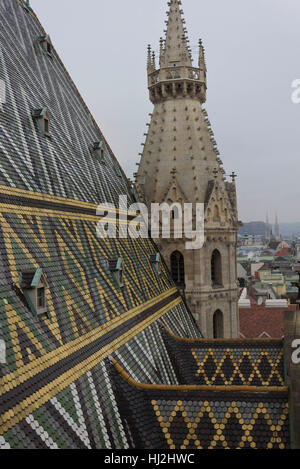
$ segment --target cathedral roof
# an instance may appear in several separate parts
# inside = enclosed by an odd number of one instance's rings
[[[227,441],[228,447],[238,445],[238,441],[227,435],[231,422],[218,438],[223,412],[236,413],[247,405],[235,427],[243,442],[245,419],[257,409],[256,414],[268,413],[269,421],[282,420],[281,445],[288,447],[287,393],[285,388],[253,393],[251,389],[217,389],[209,386],[199,389],[190,388],[197,378],[189,374],[190,385],[186,390],[178,368],[183,358],[190,371],[194,364],[193,354],[178,357],[173,344],[184,338],[200,339],[201,334],[192,315],[186,307],[156,246],[151,239],[102,238],[97,236],[101,216],[97,210],[98,204],[105,204],[105,214],[113,219],[115,213],[110,204],[118,204],[120,195],[127,195],[129,202],[134,200],[126,177],[102,132],[93,118],[62,62],[49,36],[26,0],[1,0],[0,10],[0,317],[0,448],[32,449],[105,448],[110,449],[148,447],[154,449],[180,445],[180,438],[197,441],[203,446],[209,445],[194,438],[183,422],[184,418],[194,419],[207,441]],[[172,444],[166,440],[164,423],[172,419],[172,406],[179,406],[178,419],[172,427]],[[118,234],[135,216],[124,207],[118,211]],[[260,414],[253,432],[258,439],[257,447],[267,446]],[[209,402],[215,402],[215,419],[201,421],[201,414],[209,413]],[[265,363],[258,368],[261,373],[267,372]],[[205,350],[214,346],[201,342]],[[227,407],[228,395],[233,402]],[[222,342],[222,347],[235,348]],[[160,269],[153,268],[160,261]],[[190,343],[186,350],[191,353]]]
[[[33,12],[18,8],[14,4],[16,0],[3,0],[0,6],[0,11],[3,18],[2,39],[5,44],[0,56],[1,78],[5,85],[0,112],[2,130],[0,170],[0,185],[10,186],[25,190],[97,204],[103,202],[118,203],[118,194],[128,191],[127,180],[103,135],[70,77],[52,43],[51,54],[45,52],[41,40],[46,34]],[[48,111],[51,137],[45,138],[39,124],[39,117],[46,109]],[[103,140],[104,164],[100,162],[94,150],[94,143]],[[119,177],[115,177],[115,183],[111,185],[111,176],[118,168],[121,172]],[[7,34],[11,27],[15,34]],[[26,23],[26,33],[21,28]]]
[[[96,212],[98,204],[118,204],[120,195],[127,195],[129,202],[134,201],[126,178],[101,130],[97,125],[36,16],[25,1],[3,0],[0,4],[0,80],[1,86],[0,139],[0,339],[1,413],[0,447],[52,448],[127,447],[128,442],[107,371],[110,355],[117,357],[131,374],[136,367],[135,375],[141,380],[164,382],[177,380],[172,366],[164,367],[169,359],[156,323],[162,315],[171,324],[177,315],[174,325],[179,334],[199,336],[200,332],[185,307],[162,259],[159,273],[154,269],[152,259],[157,259],[157,248],[150,239],[99,239],[95,230],[100,219]],[[37,290],[42,276],[45,280],[44,288]],[[41,301],[44,309],[40,315],[37,302]],[[127,213],[125,207],[119,213],[121,220]]]

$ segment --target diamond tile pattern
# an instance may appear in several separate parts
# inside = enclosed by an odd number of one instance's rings
[[[231,341],[187,340],[182,340],[171,334],[165,326],[163,334],[170,355],[176,365],[177,375],[180,382],[185,384],[229,386],[285,386],[283,340],[237,340]]]
[[[273,392],[268,393],[231,390],[229,389],[221,391],[184,389],[176,386],[171,389],[166,386],[162,386],[158,389],[152,386],[147,387],[127,381],[116,369],[112,369],[115,390],[118,400],[124,427],[130,423],[133,428],[134,445],[140,448],[149,449],[191,449],[253,449],[286,449],[290,447],[289,421],[289,412],[287,392]]]

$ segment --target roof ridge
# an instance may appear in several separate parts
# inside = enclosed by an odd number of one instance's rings
[[[185,391],[226,392],[235,392],[258,393],[288,393],[288,388],[284,386],[280,387],[276,386],[271,387],[263,386],[218,386],[196,385],[169,385],[159,384],[161,385],[153,384],[139,383],[128,375],[128,374],[115,359],[112,359],[112,363],[117,371],[122,377],[126,381],[132,386],[139,389],[144,390],[151,390],[155,391],[159,390],[164,391],[174,391],[180,392]]]
[[[204,344],[210,342],[208,343],[225,344],[223,343],[242,344],[246,342],[250,343],[264,343],[268,342],[273,343],[283,343],[283,339],[258,339],[260,338],[255,339],[251,339],[231,338],[220,339],[200,338],[184,338],[177,336],[169,330],[165,324],[162,321],[161,324],[164,328],[167,333],[174,339],[178,341],[192,343],[200,343]],[[244,309],[250,309],[249,307]]]

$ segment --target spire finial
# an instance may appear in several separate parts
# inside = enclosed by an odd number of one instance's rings
[[[156,70],[156,56],[154,50],[152,53],[152,64],[153,70]]]
[[[232,178],[232,182],[235,183],[235,179],[237,178],[237,174],[235,174],[234,170],[230,176]]]
[[[160,39],[160,57],[159,59],[160,65],[161,67],[164,61],[164,41],[162,37]]]
[[[206,68],[205,53],[205,51],[201,37],[199,40],[199,68],[204,71],[206,72],[207,71]]]
[[[147,50],[148,54],[147,55],[147,64],[148,72],[152,71],[152,62],[151,51],[151,47],[149,43]]]

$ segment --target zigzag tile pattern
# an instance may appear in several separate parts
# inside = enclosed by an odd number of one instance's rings
[[[216,340],[212,341],[206,340],[185,340],[171,333],[165,325],[163,335],[170,356],[175,367],[179,381],[183,384],[189,384],[213,386],[285,386],[283,340]]]
[[[37,329],[42,339],[41,344],[34,341],[30,347],[32,353],[38,357],[42,351],[51,351],[59,344],[65,344],[98,327],[118,317],[122,316],[125,312],[157,297],[173,287],[164,264],[162,268],[162,274],[157,276],[150,261],[150,254],[156,252],[153,243],[148,240],[99,240],[96,235],[97,216],[74,215],[64,211],[60,217],[54,217],[49,214],[41,215],[41,209],[36,210],[29,207],[4,206],[0,215],[0,230],[5,240],[5,245],[2,250],[2,261],[5,266],[2,272],[2,290],[7,302],[1,301],[2,310],[8,315],[16,311],[22,314],[24,324],[23,333],[29,338],[34,336]],[[29,315],[19,276],[21,270],[42,268],[46,274],[49,287],[48,297],[49,317],[44,316],[40,318],[37,324],[26,324]],[[8,365],[11,371],[28,362],[28,351],[18,345],[18,331],[14,322],[5,324],[11,339],[7,344]],[[106,260],[115,257],[123,257],[124,286],[120,291],[106,265]],[[20,351],[22,357],[19,362],[17,358]],[[11,338],[16,334],[16,344]],[[12,286],[5,288],[4,284]]]
[[[131,423],[131,432],[134,436],[133,447],[146,449],[187,450],[217,449],[289,449],[290,443],[288,393],[286,389],[273,388],[269,393],[265,388],[258,389],[253,392],[235,388],[211,389],[207,387],[171,386],[158,386],[139,384],[127,375],[117,362],[110,372],[113,378],[115,392],[121,413],[123,424],[125,428]]]

